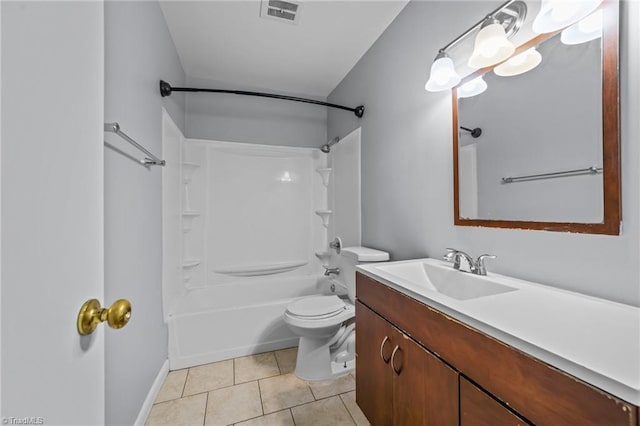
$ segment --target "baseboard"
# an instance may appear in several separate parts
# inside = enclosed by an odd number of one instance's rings
[[[168,374],[169,370],[169,360],[167,359],[163,364],[160,369],[147,395],[136,420],[133,426],[144,426],[145,423],[149,415],[154,402]]]

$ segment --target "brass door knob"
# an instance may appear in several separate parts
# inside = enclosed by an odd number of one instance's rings
[[[108,308],[102,308],[100,302],[96,299],[90,299],[83,304],[78,315],[77,324],[77,328],[80,335],[87,335],[92,333],[100,323],[106,320],[110,327],[116,329],[124,327],[128,322],[131,316],[131,305],[129,301],[125,299],[120,299],[116,301]]]

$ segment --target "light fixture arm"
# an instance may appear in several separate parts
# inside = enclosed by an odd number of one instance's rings
[[[475,24],[453,40],[438,51],[440,52],[444,52],[449,49],[455,45],[485,23],[488,19],[495,19],[495,15],[503,10],[516,1],[517,0],[509,0],[504,3],[496,9],[491,12],[484,17]]]
[[[448,57],[448,55],[445,51],[445,49],[440,49],[438,52],[438,53],[434,59],[434,61],[438,61],[436,60],[446,57]]]

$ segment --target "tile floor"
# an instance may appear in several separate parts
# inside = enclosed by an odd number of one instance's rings
[[[297,351],[296,347],[277,351],[258,354],[170,372],[158,395],[147,421],[146,426],[187,426],[240,425],[244,426],[279,425],[311,426],[370,425],[355,403],[355,379],[352,373],[334,380],[319,382],[307,382],[299,379],[293,373]]]

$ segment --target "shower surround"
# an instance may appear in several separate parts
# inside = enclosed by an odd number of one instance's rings
[[[186,139],[166,115],[163,126],[163,157],[168,162],[163,172],[163,291],[165,317],[169,328],[169,362],[173,370],[243,355],[295,346],[298,340],[283,323],[282,315],[289,303],[301,296],[331,293],[331,282],[323,274],[323,264],[329,263],[328,240],[333,213],[328,207],[328,157],[317,149]]]

